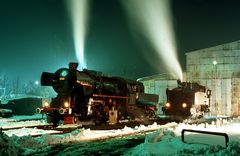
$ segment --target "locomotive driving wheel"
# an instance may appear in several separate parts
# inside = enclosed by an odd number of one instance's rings
[[[58,124],[61,119],[61,115],[57,112],[55,111],[47,115],[47,122],[52,123],[53,123],[53,126],[56,127],[57,127]]]
[[[154,111],[150,109],[147,109],[145,112],[148,118],[154,118],[156,116]]]
[[[118,119],[126,119],[127,117],[127,113],[126,109],[125,109],[122,107],[121,106],[118,110]]]
[[[101,115],[99,111],[95,111],[97,112],[94,112],[94,122],[96,125],[100,125],[102,123],[101,120]]]
[[[93,121],[94,121],[96,125],[100,125],[104,123],[106,123],[107,118],[105,113],[101,105],[96,105],[93,109]]]

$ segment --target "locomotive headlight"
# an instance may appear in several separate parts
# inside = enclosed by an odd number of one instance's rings
[[[185,104],[184,102],[182,105],[183,108],[186,108],[187,106],[186,102]]]
[[[49,102],[46,101],[46,103],[45,101],[43,106],[45,107],[49,107]]]
[[[68,73],[68,71],[67,70],[63,70],[60,74],[61,77],[66,77]]]
[[[170,107],[171,106],[170,103],[166,103],[165,105],[166,107]]]
[[[64,107],[69,107],[69,103],[67,102],[65,102],[64,105]]]

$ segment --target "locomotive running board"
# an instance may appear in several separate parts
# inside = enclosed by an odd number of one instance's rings
[[[181,133],[182,141],[182,142],[187,143],[184,135],[186,131],[187,132],[194,133],[198,133],[208,135],[221,136],[225,138],[225,147],[226,147],[228,146],[229,138],[227,134],[225,133],[217,132],[203,131],[199,130],[183,129]],[[201,143],[199,142],[191,142],[194,143]],[[208,141],[210,141],[209,138]],[[210,142],[206,143],[207,144]],[[214,140],[213,138],[212,140]]]

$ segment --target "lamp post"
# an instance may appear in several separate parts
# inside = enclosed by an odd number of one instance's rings
[[[33,83],[35,83],[35,85],[39,85],[39,81],[37,80]]]
[[[217,66],[218,62],[215,60],[213,61],[214,69],[214,73],[213,78],[214,76],[215,90],[215,105],[216,111],[217,117],[219,113],[218,110],[217,97],[217,81],[216,83],[217,75]]]
[[[214,75],[215,89],[215,102],[216,116],[217,116],[216,119],[216,126],[220,126],[221,125],[220,121],[221,123],[221,119],[219,118],[220,114],[220,108],[217,101],[217,66],[218,62],[215,60],[213,61],[214,69]]]

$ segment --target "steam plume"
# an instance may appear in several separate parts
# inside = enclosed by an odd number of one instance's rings
[[[67,5],[71,16],[72,24],[73,35],[74,39],[75,53],[78,60],[80,64],[81,68],[83,68],[87,67],[86,60],[85,62],[84,49],[85,39],[87,31],[87,24],[89,8],[89,0],[66,0]]]
[[[142,33],[150,43],[167,68],[168,72],[174,77],[178,79],[182,80],[182,70],[178,61],[177,58],[176,46],[175,41],[173,28],[171,18],[169,0],[121,0],[122,3],[128,15],[129,19],[129,23],[135,31],[137,30]],[[156,67],[159,68],[159,66]]]

